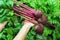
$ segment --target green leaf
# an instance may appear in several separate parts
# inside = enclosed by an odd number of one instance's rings
[[[43,35],[46,36],[47,36],[52,33],[52,30],[46,27],[44,27],[44,30]]]

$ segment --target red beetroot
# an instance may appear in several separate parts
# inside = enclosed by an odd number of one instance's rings
[[[42,13],[41,11],[37,10],[37,13],[36,11],[35,16],[38,18],[38,22],[44,24],[44,25],[48,25],[51,29],[55,29],[55,26],[53,25],[49,22],[48,21],[47,17],[43,14]]]
[[[42,34],[44,30],[44,28],[43,24],[40,24],[34,27],[37,27],[35,31],[37,32],[35,33]]]

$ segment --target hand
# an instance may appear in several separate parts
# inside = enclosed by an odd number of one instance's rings
[[[43,24],[38,24],[38,22],[36,20],[32,19],[27,19],[24,21],[24,25],[25,24],[29,22],[30,22],[34,24],[36,33],[41,34],[43,33],[44,29]]]

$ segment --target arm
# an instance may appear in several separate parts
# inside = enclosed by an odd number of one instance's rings
[[[16,36],[13,40],[24,40],[31,27],[35,25],[34,24],[30,22],[25,23],[24,25]]]

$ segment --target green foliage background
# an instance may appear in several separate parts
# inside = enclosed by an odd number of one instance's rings
[[[31,28],[31,29],[26,37],[26,39],[24,40],[60,40],[60,0],[17,0],[24,3],[30,7],[36,10],[42,10],[42,11],[47,17],[49,21],[50,22],[56,26],[56,29],[54,30],[49,29],[47,26],[44,26],[44,31],[42,35],[39,35],[35,33],[34,28],[35,27]],[[24,19],[20,17],[16,16],[15,17],[15,12],[12,10],[14,3],[12,0],[0,0],[0,22],[8,21],[7,25],[5,27],[1,33],[0,31],[0,40],[14,40],[12,39],[16,36],[17,32],[18,34],[19,28],[20,30],[23,25],[23,21]]]

